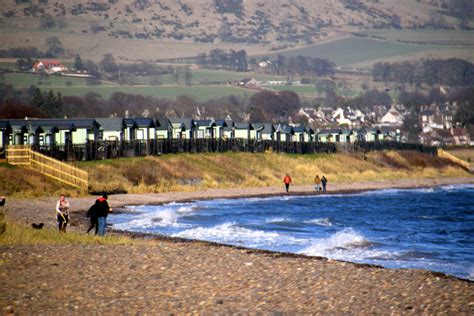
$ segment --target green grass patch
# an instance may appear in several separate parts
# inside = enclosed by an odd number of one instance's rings
[[[428,44],[451,45],[474,45],[474,31],[457,30],[425,29],[411,30],[403,29],[405,30],[389,29],[383,29],[379,30],[370,30],[365,32],[367,35],[379,37],[392,41],[401,41],[423,43]]]
[[[299,49],[290,50],[278,53],[287,57],[301,55],[311,57],[326,58],[334,62],[339,66],[349,65],[366,61],[380,59],[425,51],[438,49],[439,47],[435,45],[423,45],[384,41],[377,40],[369,38],[348,37],[340,39],[310,46]]]
[[[54,244],[94,244],[117,245],[128,245],[133,244],[133,240],[127,237],[121,236],[111,235],[99,237],[99,236],[76,233],[72,232],[62,233],[50,228],[44,228],[40,230],[35,229],[9,221],[0,221],[0,245],[9,245]]]
[[[200,101],[232,95],[238,96],[251,95],[255,91],[235,87],[221,86],[139,86],[112,86],[98,85],[100,86],[76,87],[60,87],[53,89],[56,92],[61,92],[63,96],[81,96],[89,92],[95,92],[102,96],[102,98],[109,98],[113,93],[118,92],[163,98],[173,99],[181,95],[188,95],[193,97]]]

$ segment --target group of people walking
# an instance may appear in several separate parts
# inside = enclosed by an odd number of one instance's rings
[[[86,215],[86,217],[90,219],[90,225],[86,233],[88,233],[95,228],[95,234],[101,236],[105,235],[106,221],[109,212],[113,211],[109,206],[108,201],[108,197],[106,193],[103,193],[101,197],[97,199],[93,205],[89,209]],[[64,194],[62,194],[56,205],[56,216],[58,228],[59,232],[66,232],[66,228],[69,222],[69,213],[70,205]]]
[[[315,187],[314,187],[317,192],[322,191],[322,192],[326,192],[326,185],[328,180],[327,179],[324,174],[321,178],[320,178],[318,174],[317,174],[314,179],[314,183]],[[287,173],[283,179],[283,183],[285,184],[285,189],[287,193],[289,192],[290,184],[292,183],[292,179],[290,175]]]

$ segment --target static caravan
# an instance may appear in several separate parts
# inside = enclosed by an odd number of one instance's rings
[[[11,132],[8,138],[8,144],[13,145],[20,145],[29,144],[29,129],[28,127],[31,123],[31,121],[25,120],[9,120],[9,123],[11,128]]]
[[[188,118],[180,119],[182,118],[172,118],[174,119],[169,119],[170,124],[171,122],[172,132],[172,138],[175,139],[192,139],[194,132],[193,134],[194,127],[194,123],[192,119]]]
[[[134,119],[136,128],[135,133],[135,139],[138,140],[148,140],[155,139],[155,129],[156,127],[154,119],[150,118],[132,118]]]
[[[157,119],[155,124],[156,126],[156,139],[162,139],[160,140],[172,138],[171,137],[171,124],[168,119]]]
[[[234,126],[234,138],[237,139],[244,139],[249,140],[251,136],[251,130],[253,130],[253,128],[251,124],[249,123],[235,123]]]
[[[122,141],[123,139],[124,131],[125,127],[123,118],[110,117],[108,118],[97,118],[96,120],[100,125],[99,138],[106,141]]]
[[[293,140],[297,142],[306,142],[309,137],[307,129],[303,126],[295,126],[294,128],[293,126],[294,135]]]
[[[7,121],[0,121],[0,148],[4,148],[7,144],[8,146],[10,134],[12,133],[12,129],[10,123]]]
[[[216,124],[213,120],[195,120],[194,123],[194,128],[195,138],[200,139],[209,139],[209,138],[213,139],[214,137],[214,132]]]
[[[214,120],[214,138],[216,139],[220,139],[225,138],[224,134],[225,130],[224,130],[227,126],[227,124],[225,120]]]
[[[339,129],[331,129],[327,130],[322,130],[317,134],[318,140],[319,142],[326,143],[336,143],[340,142],[341,130]]]

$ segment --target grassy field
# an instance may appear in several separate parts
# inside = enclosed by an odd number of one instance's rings
[[[49,76],[40,85],[40,78],[38,75],[28,74],[6,73],[4,76],[4,83],[11,84],[17,89],[27,88],[34,84],[42,89],[47,91],[51,89],[55,92],[59,92],[64,96],[81,96],[91,92],[98,93],[103,98],[109,98],[113,93],[118,92],[173,99],[180,95],[189,95],[200,101],[232,95],[239,96],[247,96],[252,95],[256,91],[228,85],[187,86],[174,84],[161,86],[137,85],[120,85],[108,82],[102,82],[102,84],[95,86],[88,86],[85,79],[68,77],[54,76]]]
[[[295,185],[311,184],[315,174],[325,174],[331,183],[408,178],[469,176],[468,172],[446,160],[414,152],[403,151],[397,152],[371,152],[365,155],[331,154],[295,155],[268,153],[260,154],[238,153],[206,154],[182,154],[108,160],[76,163],[80,168],[89,172],[90,190],[100,192],[104,190],[111,192],[145,193],[177,191],[197,191],[212,188],[225,188],[271,186],[280,186],[284,173],[290,173]],[[56,196],[63,192],[70,196],[78,196],[84,193],[65,187],[55,181],[45,178],[38,173],[0,163],[0,192],[6,196],[21,197]]]
[[[472,52],[472,47],[458,47],[454,44],[450,45],[430,44],[418,44],[404,43],[395,41],[383,41],[370,38],[354,37],[346,37],[339,39],[298,49],[284,51],[279,53],[285,56],[297,56],[299,55],[322,58],[326,58],[334,62],[339,66],[356,66],[366,68],[370,68],[375,62],[383,60],[405,60],[432,57],[446,58],[451,57],[461,57],[469,59],[474,59],[474,55]],[[449,43],[449,34],[439,35],[438,39],[442,44],[445,40]]]
[[[80,96],[90,92],[98,93],[104,98],[109,98],[113,93],[118,92],[163,98],[173,99],[181,95],[187,95],[192,97],[199,101],[204,101],[210,99],[218,98],[231,95],[239,96],[250,95],[256,91],[229,86],[146,86],[102,86],[72,87],[64,87],[53,89],[63,94],[61,95]]]
[[[401,56],[417,52],[422,52],[427,53],[434,50],[440,49],[440,47],[433,45],[423,45],[400,43],[395,42],[383,41],[368,38],[348,37],[339,39],[298,49],[285,51],[279,53],[287,57],[300,55],[312,57],[326,58],[334,62],[339,66],[345,66],[370,60],[375,60],[395,56]]]
[[[409,30],[385,29],[380,30],[370,30],[365,33],[371,36],[381,37],[391,41],[417,42],[419,43],[443,45],[474,45],[474,31],[458,30],[435,30],[431,29]]]

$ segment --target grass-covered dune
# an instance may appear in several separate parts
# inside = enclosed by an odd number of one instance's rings
[[[197,191],[212,188],[225,188],[271,186],[280,186],[285,172],[292,176],[294,185],[312,184],[315,174],[325,174],[330,183],[359,182],[389,179],[448,177],[465,177],[471,174],[449,160],[409,151],[387,151],[362,154],[329,154],[295,155],[268,153],[259,154],[241,153],[206,154],[186,154],[166,155],[155,157],[131,158],[77,163],[79,167],[89,172],[90,187],[88,191],[95,192],[107,191],[112,192],[145,193],[154,193],[176,191]],[[62,192],[72,196],[84,194],[76,190],[69,188],[30,170],[0,164],[0,194],[19,198],[57,195]]]

